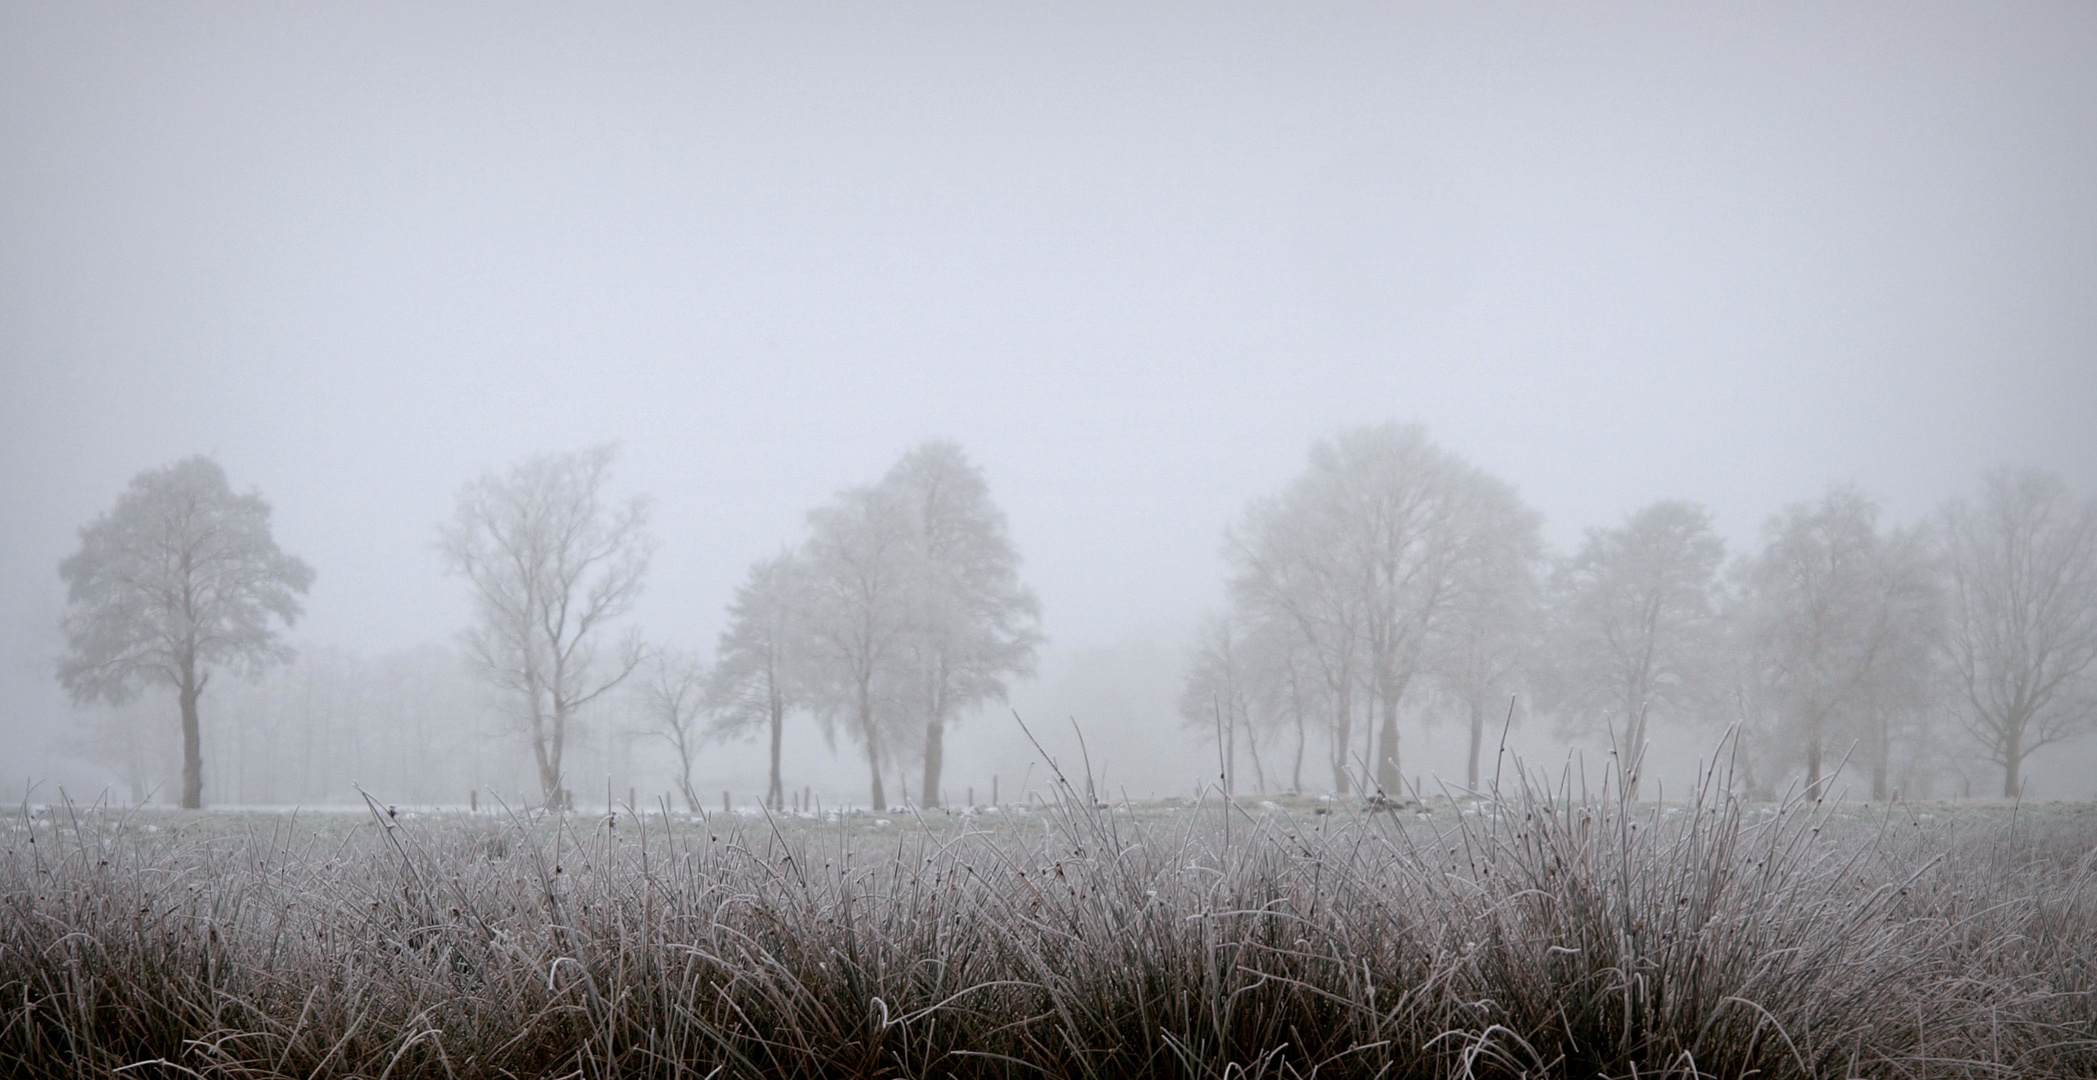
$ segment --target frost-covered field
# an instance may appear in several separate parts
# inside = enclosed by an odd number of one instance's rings
[[[985,811],[815,817],[762,815],[167,812],[23,806],[0,830],[0,1061],[16,1076],[995,1076],[2089,1076],[2097,1073],[2097,813],[2089,806],[1745,806],[1715,795],[1687,805],[1639,805],[1528,790],[1499,801],[1383,809],[1291,798],[1095,807],[1083,800]]]

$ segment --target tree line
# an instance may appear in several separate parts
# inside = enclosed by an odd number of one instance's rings
[[[1729,556],[1705,509],[1684,500],[1659,501],[1553,555],[1516,488],[1435,444],[1417,424],[1351,429],[1315,444],[1302,474],[1249,507],[1224,538],[1226,608],[1200,627],[1180,700],[1186,722],[1249,754],[1264,783],[1270,757],[1278,784],[1389,798],[1402,792],[1402,718],[1458,718],[1468,734],[1467,783],[1476,789],[1495,722],[1548,720],[1569,736],[1608,738],[1635,789],[1652,724],[1730,730],[1747,786],[1766,794],[1785,776],[1820,785],[1839,759],[1858,762],[1879,799],[1911,786],[1933,755],[1972,748],[2002,769],[2004,794],[2018,794],[2029,756],[2097,721],[2097,504],[2040,470],[2001,470],[1924,522],[1891,528],[1864,493],[1844,485],[1771,516],[1756,550]],[[298,618],[314,571],[275,545],[260,494],[234,494],[218,464],[200,456],[140,474],[59,567],[69,595],[59,679],[77,701],[129,702],[149,685],[173,689],[179,707],[183,806],[201,805],[206,757],[261,794],[296,789],[247,764],[247,738],[300,747],[302,768],[346,758],[412,771],[407,755],[340,718],[378,712],[430,726],[416,695],[496,717],[516,735],[546,805],[571,803],[564,779],[579,720],[620,695],[675,754],[683,797],[697,809],[691,766],[710,741],[768,740],[767,805],[785,805],[780,736],[790,717],[810,719],[834,746],[841,735],[866,765],[870,805],[942,804],[945,734],[1036,668],[1041,611],[983,473],[954,443],[933,441],[908,451],[885,473],[810,510],[800,537],[749,566],[712,653],[645,639],[625,626],[653,558],[646,498],[613,499],[611,447],[536,456],[463,485],[437,550],[474,601],[459,647],[487,694],[459,694],[430,654],[378,663],[409,691],[336,708],[351,661],[337,656],[301,689],[235,694],[225,702],[233,752],[204,753],[199,702],[217,671],[252,677],[291,659],[280,632]],[[108,729],[87,742],[137,778],[140,742]]]
[[[1019,580],[1019,558],[981,472],[953,442],[930,442],[908,452],[877,482],[848,488],[809,513],[802,541],[753,564],[736,594],[712,659],[672,646],[649,647],[634,631],[606,650],[605,627],[631,607],[647,567],[646,502],[605,503],[611,448],[540,457],[467,485],[441,545],[450,568],[471,583],[480,618],[466,638],[474,664],[516,703],[548,803],[560,804],[564,744],[578,709],[637,675],[647,716],[677,754],[682,792],[693,810],[700,802],[690,782],[693,757],[707,740],[762,733],[771,741],[766,804],[784,805],[780,737],[788,714],[808,714],[834,744],[840,734],[857,749],[868,769],[870,806],[887,807],[890,777],[907,800],[909,767],[918,767],[917,802],[940,805],[945,730],[981,702],[1003,699],[1011,680],[1032,673],[1041,639],[1038,600]]]
[[[1227,607],[1200,628],[1180,705],[1187,723],[1250,750],[1263,778],[1262,749],[1285,756],[1288,788],[1305,790],[1304,766],[1329,771],[1333,791],[1401,795],[1401,712],[1460,717],[1468,736],[1467,785],[1478,788],[1487,739],[1498,724],[1541,714],[1569,735],[1608,738],[1634,792],[1652,724],[1697,725],[1733,733],[1745,786],[1768,795],[1782,773],[1818,788],[1841,758],[1869,773],[1872,797],[1887,798],[1945,753],[1972,747],[2001,770],[2004,795],[2021,794],[2024,765],[2036,751],[2090,728],[2097,710],[2097,505],[2039,469],[1991,472],[1975,499],[1953,498],[1929,521],[1888,528],[1870,497],[1844,484],[1770,517],[1756,550],[1729,557],[1704,508],[1668,499],[1635,511],[1615,526],[1589,530],[1574,552],[1551,556],[1539,540],[1539,520],[1510,486],[1434,444],[1420,427],[1392,424],[1353,430],[1315,444],[1306,469],[1278,493],[1255,501],[1225,537]]]
[[[706,741],[768,731],[772,744],[767,804],[783,805],[779,735],[789,713],[813,717],[833,744],[841,733],[867,764],[871,806],[887,807],[890,781],[925,805],[941,803],[945,731],[983,701],[1002,700],[1012,679],[1032,674],[1041,642],[1039,602],[1019,578],[1019,557],[981,471],[953,442],[930,442],[907,452],[879,481],[846,489],[809,513],[802,541],[755,563],[739,589],[712,660],[620,627],[642,591],[653,552],[646,497],[611,498],[612,447],[540,455],[464,484],[437,544],[447,569],[467,583],[475,618],[459,637],[463,653],[530,754],[541,797],[549,807],[572,804],[565,768],[579,720],[623,687],[678,755],[683,795],[694,810],[693,757]],[[69,601],[59,679],[78,702],[128,703],[149,686],[172,687],[181,707],[182,806],[201,806],[204,763],[198,702],[217,670],[255,677],[292,659],[279,631],[297,620],[314,571],[278,548],[268,529],[269,506],[256,494],[236,495],[216,462],[198,456],[138,475],[111,510],[82,531],[82,549],[60,565]],[[146,771],[124,728],[105,725],[86,741],[136,781]],[[296,712],[360,753],[370,740],[303,704]],[[253,720],[242,698],[231,712],[237,734],[275,741],[279,726]]]

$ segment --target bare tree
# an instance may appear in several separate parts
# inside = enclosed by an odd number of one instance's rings
[[[1310,647],[1331,693],[1335,786],[1345,792],[1355,693],[1366,694],[1370,717],[1380,722],[1373,749],[1374,781],[1388,792],[1399,786],[1398,714],[1408,692],[1433,663],[1442,638],[1464,618],[1466,596],[1492,587],[1494,575],[1527,572],[1518,553],[1535,525],[1510,488],[1433,445],[1418,425],[1389,424],[1352,430],[1313,446],[1308,468],[1275,499],[1256,503],[1228,542],[1233,603],[1255,621],[1287,623]]]
[[[1305,641],[1287,624],[1269,621],[1248,626],[1248,650],[1256,659],[1263,679],[1256,687],[1262,711],[1271,718],[1270,724],[1286,732],[1291,748],[1291,781],[1289,791],[1298,795],[1304,790],[1302,772],[1309,740],[1308,731],[1314,719],[1331,713],[1325,687],[1318,675],[1316,660]]]
[[[640,592],[652,549],[646,532],[647,500],[639,496],[613,506],[605,496],[615,449],[607,445],[573,453],[540,455],[514,466],[504,475],[488,473],[460,490],[454,520],[441,529],[439,547],[450,570],[467,578],[473,589],[478,624],[462,635],[468,655],[492,683],[512,697],[529,737],[547,806],[563,806],[562,757],[576,712],[619,684],[638,667],[645,655],[638,634],[629,632],[609,658],[599,653],[611,623],[629,611]]]
[[[1690,502],[1660,501],[1632,514],[1618,528],[1589,530],[1579,550],[1559,564],[1549,582],[1552,703],[1575,729],[1600,726],[1610,731],[1623,756],[1627,790],[1637,792],[1637,769],[1651,719],[1692,720],[1716,707],[1724,677],[1718,570],[1724,555],[1723,541],[1713,532],[1707,512]]]
[[[705,734],[701,722],[705,718],[710,667],[698,654],[666,647],[655,652],[645,664],[641,689],[642,703],[649,721],[649,731],[669,742],[678,758],[680,790],[691,813],[699,813],[700,802],[691,782],[692,763]]]
[[[934,441],[911,450],[886,475],[880,485],[902,514],[906,529],[908,621],[900,655],[909,668],[898,688],[923,722],[921,804],[941,805],[944,732],[964,711],[986,700],[1004,701],[1010,678],[1032,675],[1041,640],[1038,600],[1018,579],[1019,556],[1008,538],[1004,514],[992,503],[982,472],[952,442]]]
[[[1018,557],[1007,537],[1004,517],[990,501],[981,473],[952,442],[932,442],[910,451],[874,486],[846,490],[809,516],[810,535],[799,559],[806,572],[798,603],[799,683],[829,735],[842,725],[867,756],[874,807],[887,805],[883,771],[922,754],[921,800],[928,805],[939,802],[945,730],[965,709],[986,700],[1003,699],[1009,678],[1031,673],[1040,639],[1037,600],[1017,579]]]
[[[1924,524],[1886,531],[1879,539],[1869,600],[1876,618],[1876,640],[1868,669],[1858,686],[1859,723],[1873,800],[1893,798],[1894,758],[1899,743],[1907,743],[1911,758],[1922,751],[1933,735],[1928,729],[1945,684],[1941,656],[1948,627],[1947,598],[1940,562],[1934,554],[1931,530]]]
[[[1318,713],[1329,736],[1328,753],[1335,791],[1344,795],[1353,789],[1348,758],[1352,740],[1355,694],[1362,669],[1364,601],[1339,553],[1323,542],[1324,522],[1314,499],[1294,485],[1283,496],[1254,502],[1241,526],[1227,533],[1226,556],[1231,568],[1230,591],[1232,607],[1253,623],[1297,642],[1298,671],[1314,672],[1319,692],[1307,697],[1322,707]]]
[[[1179,706],[1184,722],[1207,738],[1220,737],[1226,741],[1225,751],[1235,761],[1235,748],[1242,743],[1247,749],[1260,790],[1265,791],[1267,780],[1262,748],[1278,740],[1289,748],[1289,792],[1302,792],[1302,769],[1309,742],[1309,730],[1331,716],[1326,687],[1309,647],[1286,620],[1254,618],[1235,608],[1202,620],[1183,681]]]
[[[728,625],[717,644],[717,659],[707,692],[707,705],[714,716],[708,730],[719,736],[738,737],[761,731],[769,735],[769,774],[765,804],[777,810],[785,803],[780,766],[784,717],[807,697],[802,670],[807,666],[805,624],[810,601],[806,566],[789,552],[755,563],[731,604]]]
[[[1226,761],[1225,794],[1234,793],[1236,748],[1241,737],[1252,755],[1259,790],[1265,791],[1264,767],[1259,758],[1260,723],[1272,673],[1261,670],[1247,636],[1229,615],[1214,615],[1204,619],[1198,629],[1191,662],[1185,677],[1179,707],[1185,724],[1206,736],[1215,738]]]
[[[808,570],[809,601],[805,620],[810,699],[828,735],[842,725],[864,753],[869,769],[871,806],[878,811],[888,806],[882,774],[899,727],[899,665],[911,618],[908,597],[911,581],[909,524],[904,510],[889,491],[865,486],[841,492],[832,503],[811,513],[803,557]]]
[[[1461,548],[1463,486],[1470,478],[1467,467],[1429,442],[1420,426],[1386,425],[1349,431],[1313,449],[1311,475],[1333,507],[1336,532],[1327,540],[1348,558],[1351,577],[1366,603],[1363,630],[1372,707],[1381,715],[1373,757],[1375,783],[1384,792],[1396,792],[1400,785],[1398,712],[1425,664],[1442,616],[1447,613]]]
[[[1951,617],[1946,651],[1968,707],[1968,726],[2004,774],[2004,796],[2021,795],[2023,763],[2034,750],[2088,729],[2097,718],[2097,554],[2097,500],[2075,498],[2058,477],[2035,469],[1997,471],[1986,478],[1978,506],[1956,499],[1943,512],[1943,547],[1949,572]]]
[[[1436,687],[1460,710],[1468,738],[1466,784],[1473,791],[1479,790],[1482,752],[1490,722],[1503,718],[1511,725],[1515,717],[1511,702],[1525,684],[1536,655],[1540,618],[1535,578],[1529,568],[1539,548],[1534,525],[1509,537],[1518,543],[1515,561],[1486,576],[1474,592],[1468,589],[1435,650],[1434,671]]]
[[[183,767],[181,806],[194,809],[202,805],[202,757],[198,700],[218,667],[249,675],[290,659],[291,652],[271,626],[272,618],[288,627],[303,611],[298,598],[309,589],[314,573],[303,561],[280,551],[269,530],[270,507],[258,494],[234,495],[219,464],[199,455],[137,475],[112,509],[81,532],[81,548],[58,567],[68,589],[68,612],[63,622],[69,649],[58,665],[59,680],[76,702],[103,701],[121,705],[149,684],[174,688],[181,717]]]
[[[1808,789],[1817,788],[1824,778],[1828,750],[1837,737],[1868,738],[1873,711],[1901,696],[1900,679],[1919,677],[1913,657],[1931,648],[1941,607],[1920,533],[1912,530],[1881,537],[1876,527],[1877,506],[1854,487],[1835,487],[1815,503],[1793,505],[1766,525],[1763,551],[1744,570],[1746,632],[1756,678],[1760,679],[1784,729],[1803,751]]]
[[[1468,735],[1467,784],[1476,791],[1479,781],[1481,753],[1489,716],[1503,715],[1502,704],[1516,691],[1524,671],[1533,662],[1539,617],[1536,571],[1542,550],[1539,515],[1522,503],[1512,487],[1479,471],[1462,467],[1452,477],[1450,525],[1453,536],[1447,583],[1439,608],[1427,613],[1431,634],[1428,640],[1428,668],[1438,689],[1461,709]]]

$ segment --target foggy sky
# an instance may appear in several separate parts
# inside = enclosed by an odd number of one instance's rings
[[[136,472],[202,451],[272,502],[277,540],[319,572],[294,640],[381,651],[450,638],[469,618],[464,584],[442,576],[433,535],[463,481],[532,453],[618,441],[618,489],[654,495],[658,552],[636,620],[653,638],[709,648],[747,564],[797,539],[807,510],[928,438],[955,438],[983,468],[1042,602],[1054,658],[1145,633],[1170,639],[1221,596],[1221,530],[1300,469],[1311,441],[1357,423],[1418,419],[1442,445],[1518,485],[1559,547],[1661,496],[1703,501],[1737,554],[1782,505],[1854,480],[1898,523],[1924,515],[1996,464],[2038,464],[2097,489],[2097,5],[1819,5],[1720,10],[1614,5],[470,5],[5,5],[0,13],[0,740],[16,774],[36,768],[69,710],[51,675],[64,596],[55,567]]]

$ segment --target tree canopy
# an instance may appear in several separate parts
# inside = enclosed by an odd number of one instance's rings
[[[249,675],[292,657],[274,624],[291,625],[302,612],[301,600],[315,576],[310,566],[280,550],[269,529],[270,506],[257,494],[235,495],[218,463],[198,455],[137,475],[112,509],[81,531],[81,548],[61,563],[58,572],[67,585],[68,611],[62,626],[69,646],[58,667],[58,679],[77,702],[100,701],[121,705],[149,685],[165,685],[177,692],[183,727],[183,807],[201,806],[202,786],[198,700],[216,668]]]
[[[460,489],[453,521],[441,528],[439,546],[450,569],[470,581],[478,620],[463,636],[467,652],[491,683],[511,696],[531,741],[543,794],[550,805],[561,803],[562,755],[576,711],[611,690],[640,665],[644,655],[638,635],[628,633],[611,656],[601,655],[610,624],[628,612],[639,595],[653,548],[646,530],[648,501],[638,496],[616,504],[606,496],[615,449],[607,444],[578,452],[541,455],[521,462],[502,474],[489,473]]]
[[[2058,477],[2036,470],[2004,471],[1988,476],[1979,503],[1956,500],[1944,509],[1943,551],[1948,568],[1951,627],[1946,646],[1955,680],[1968,706],[1967,727],[1991,759],[2004,768],[2004,796],[2020,795],[2023,763],[2032,751],[2088,729],[2097,719],[2097,500],[2075,497]]]

